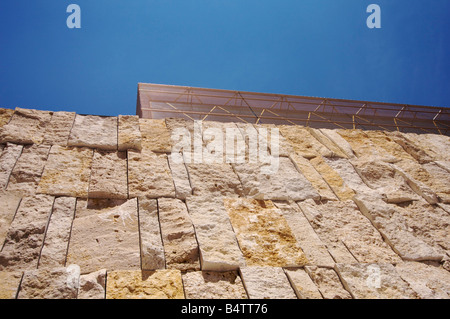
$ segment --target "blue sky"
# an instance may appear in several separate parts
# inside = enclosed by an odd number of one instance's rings
[[[137,83],[142,82],[238,90],[437,106],[447,106],[450,98],[450,0],[417,1],[381,0],[296,0],[292,1],[234,0],[132,0],[128,1],[82,0],[1,0],[0,5],[0,107],[21,107],[104,115],[135,114]],[[381,7],[382,29],[368,29],[366,7],[374,2]],[[73,2],[81,7],[81,29],[68,29],[66,8]]]

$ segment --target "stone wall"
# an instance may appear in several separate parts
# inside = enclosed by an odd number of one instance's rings
[[[446,136],[378,131],[314,129],[304,127],[205,122],[202,131],[193,122],[180,119],[152,120],[132,116],[104,117],[63,112],[51,112],[17,108],[16,110],[0,109],[0,298],[191,298],[293,298],[450,298],[450,138]],[[209,149],[211,139],[207,129],[233,130],[237,142],[249,146],[254,138],[264,145],[259,127],[280,129],[279,169],[271,174],[264,171],[264,165],[250,161],[252,153],[236,154],[236,149],[227,144],[220,152],[228,156],[242,155],[247,161],[238,163],[228,161],[205,163],[187,160],[197,151],[193,148],[181,150],[184,162],[177,162],[171,155],[175,141],[170,139],[178,128],[191,133],[189,142],[200,136],[200,150]],[[275,156],[273,145],[267,151]]]

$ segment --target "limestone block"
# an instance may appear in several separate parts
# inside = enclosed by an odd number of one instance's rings
[[[321,294],[324,299],[353,299],[349,292],[345,289],[340,280],[339,277],[334,269],[320,267],[314,266],[305,266],[306,271],[312,280],[318,288]]]
[[[397,205],[388,204],[379,199],[364,197],[366,196],[358,195],[353,198],[360,210],[372,223],[382,235],[385,240],[397,254],[401,256],[403,260],[421,261],[422,260],[441,260],[443,255],[415,235],[407,220],[397,207]]]
[[[93,158],[88,195],[89,198],[108,198],[125,199],[128,197],[127,172],[127,156],[126,152],[119,152],[101,151],[95,150]]]
[[[168,155],[169,168],[170,168],[173,180],[175,187],[176,198],[185,200],[188,196],[192,195],[192,189],[190,183],[188,174],[187,169],[184,163],[178,163],[172,159],[172,155]]]
[[[233,199],[224,199],[224,203],[240,246],[248,266],[271,266],[275,267],[292,266],[304,266],[308,261],[296,240],[286,220],[280,210],[269,200],[264,201],[260,200],[239,198]]]
[[[40,268],[61,267],[65,266],[66,257],[72,223],[75,213],[76,198],[70,197],[57,197],[54,202],[53,208],[42,249],[38,267]]]
[[[49,194],[59,196],[82,197],[87,197],[88,193],[89,183],[93,153],[93,150],[86,148],[67,148],[56,145],[52,145],[48,158],[37,189],[37,193]]]
[[[441,168],[445,170],[449,173],[450,173],[450,161],[435,161],[434,163],[440,167]]]
[[[187,210],[185,203],[178,199],[168,198],[158,198],[159,218],[166,259],[167,268],[171,268],[178,269],[183,271],[200,269],[199,258],[199,251],[194,229]]]
[[[330,139],[319,129],[311,128],[312,127],[307,127],[308,132],[322,144],[330,151],[332,152],[332,156],[330,157],[344,158],[348,158],[348,156]]]
[[[291,153],[289,157],[292,161],[299,172],[303,174],[310,182],[314,188],[319,194],[321,200],[339,200],[334,193],[322,177],[316,170],[309,160],[304,158],[296,153]]]
[[[21,272],[9,272],[1,271],[0,274],[0,299],[16,299],[23,273]]]
[[[50,146],[41,144],[41,145],[34,144],[24,146],[21,156],[18,159],[10,176],[8,186],[8,190],[20,191],[22,194],[31,195],[35,194],[39,182],[47,160],[48,154],[50,150]]]
[[[248,299],[241,279],[236,272],[214,272],[196,271],[194,272],[188,272],[182,275],[184,291],[187,299]]]
[[[321,143],[314,137],[310,133],[307,128],[297,125],[279,125],[280,133],[289,141],[296,152],[300,155],[304,157],[309,159],[318,156],[332,157],[334,154],[326,146]]]
[[[171,152],[195,153],[201,157],[203,143],[202,130],[202,121],[194,121],[188,120],[181,118],[167,118],[165,121],[166,127],[169,133],[170,139],[169,143],[172,147]],[[194,162],[194,158],[192,156],[190,159],[192,164]]]
[[[3,248],[0,254],[0,271],[5,270],[20,270],[33,269],[37,268],[39,256],[44,239],[46,229],[49,217],[51,213],[54,197],[42,194],[23,198],[21,202],[14,218],[8,230]]]
[[[12,171],[17,160],[20,156],[23,148],[23,146],[10,143],[7,143],[0,156],[0,188],[6,188]]]
[[[208,164],[187,164],[187,168],[193,193],[196,196],[212,196],[216,195],[223,196],[242,196],[243,194],[242,186],[238,177],[233,170],[232,166],[229,164]]]
[[[440,267],[418,262],[404,262],[396,265],[395,268],[402,279],[407,282],[410,286],[418,295],[422,299],[450,299],[450,275],[448,271]]]
[[[16,108],[9,122],[0,129],[0,143],[11,142],[21,144],[41,144],[43,141],[46,127],[50,121],[52,114],[52,112],[29,109]]]
[[[322,295],[317,287],[311,279],[306,271],[301,268],[296,269],[286,269],[285,271],[288,278],[296,294],[299,299],[323,299]]]
[[[117,117],[105,117],[90,115],[81,115],[77,114],[68,140],[68,146],[88,147],[106,150],[117,150],[117,133],[118,129]]]
[[[140,150],[142,149],[142,138],[140,128],[140,121],[138,116],[128,115],[118,115],[118,151],[125,151],[129,149]]]
[[[202,270],[209,271],[224,271],[235,270],[239,267],[245,265],[245,261],[239,246],[228,215],[221,197],[210,197],[190,196],[186,201],[188,212],[194,225],[195,230],[200,252],[201,266]]]
[[[269,151],[272,156],[279,156],[288,157],[291,153],[295,153],[295,150],[291,143],[280,133],[279,127],[273,124],[255,124],[256,131],[257,135],[254,137],[251,131],[247,133],[247,137],[253,139],[257,141],[259,147],[263,146],[263,151],[267,144],[267,147]],[[248,145],[252,146],[250,139]],[[278,138],[278,143],[276,142]]]
[[[60,267],[59,268],[47,269],[36,269],[25,271],[23,277],[18,296],[18,299],[76,299],[77,295],[79,279],[79,274],[75,274],[70,271],[70,268]]]
[[[298,204],[319,236],[325,243],[336,261],[348,263],[361,262],[361,263],[382,262],[396,263],[401,260],[383,240],[376,228],[374,228],[368,219],[362,215],[358,208],[353,201],[345,201],[341,202],[331,201],[324,204],[318,205],[309,200]]]
[[[409,154],[416,160],[420,163],[426,163],[432,161],[433,157],[428,154],[425,150],[420,147],[404,133],[396,131],[391,132],[385,132],[385,134],[398,144]]]
[[[314,188],[309,180],[298,171],[290,159],[285,157],[273,158],[273,163],[243,164],[233,165],[234,169],[239,177],[239,179],[242,183],[245,196],[257,199],[266,200],[303,200],[309,198],[319,199],[320,195]],[[275,169],[271,172],[271,167]]]
[[[0,209],[0,250],[3,245],[9,228],[19,206],[21,199],[21,195],[16,192],[6,191],[0,188],[0,204],[1,202]]]
[[[441,164],[432,162],[421,165],[432,177],[432,181],[428,181],[429,187],[433,189],[440,198],[442,202],[446,203],[450,203],[450,173],[445,167],[445,163],[443,166],[444,161],[440,161]]]
[[[322,134],[327,137],[330,141],[334,142],[336,146],[338,146],[341,151],[345,154],[347,158],[352,159],[356,158],[356,157],[351,146],[335,129],[330,129],[322,128],[320,129],[319,129]]]
[[[334,266],[334,261],[325,245],[314,230],[305,216],[296,203],[290,202],[292,203],[278,201],[274,203],[281,211],[298,243],[305,255],[308,261],[308,264],[332,267]]]
[[[251,266],[240,268],[241,276],[248,295],[249,299],[296,299],[295,293],[290,284],[286,275],[281,267],[266,267]]]
[[[245,141],[240,130],[235,123],[225,123],[213,121],[202,121],[202,130],[204,153],[212,162],[219,163],[235,163],[240,161],[245,162]]]
[[[105,299],[106,287],[106,269],[102,269],[95,272],[83,275],[80,276],[79,287],[78,292],[77,299]]]
[[[348,186],[337,172],[331,167],[325,161],[323,157],[316,157],[312,159],[311,158],[310,162],[322,177],[327,183],[339,199],[343,201],[351,199],[356,193]]]
[[[170,269],[166,269],[162,270],[151,271],[129,270],[108,271],[107,275],[106,294],[106,299],[183,299],[184,295],[181,274],[180,270]]]
[[[141,153],[131,150],[128,151],[128,189],[130,198],[134,197],[145,196],[153,198],[164,197],[175,197],[175,189],[166,154],[157,154],[144,149]]]
[[[170,132],[166,126],[164,119],[145,119],[139,118],[139,126],[142,137],[142,142],[141,142],[143,150],[151,151],[161,153],[167,153],[171,152],[172,144],[171,136]]]
[[[128,200],[116,200],[116,206],[105,205],[105,201],[98,200],[96,204],[94,199],[85,207],[80,207],[77,202],[77,209],[75,218],[73,222],[66,264],[76,264],[80,266],[82,274],[89,273],[103,268],[112,269],[140,269],[139,229],[137,211],[137,199],[132,199]]]
[[[444,135],[430,134],[403,133],[407,138],[412,141],[421,149],[427,154],[434,160],[450,160],[450,154],[449,150],[450,146],[450,138]]]
[[[165,269],[165,255],[161,235],[158,212],[157,200],[144,197],[140,197],[138,200],[139,204],[139,228],[141,251],[141,268],[145,270]]]
[[[398,274],[393,265],[380,263],[372,264],[364,264],[336,264],[336,269],[346,289],[351,292],[352,296],[357,299],[414,299],[418,297],[416,293],[411,288]]]
[[[364,161],[354,161],[353,164],[355,169],[364,181],[373,191],[377,193],[388,203],[398,203],[415,200],[419,200],[420,198],[408,184],[408,182],[403,175],[390,164],[385,162],[377,161]],[[371,192],[366,191],[367,195]]]
[[[64,112],[54,112],[49,123],[47,124],[43,144],[54,145],[67,146],[68,139],[75,119],[76,113],[72,112]]]
[[[415,160],[409,153],[404,150],[402,146],[397,143],[392,139],[383,131],[365,131],[368,137],[373,144],[381,153],[385,152],[398,160],[406,159],[407,160]]]
[[[0,108],[0,128],[7,124],[10,120],[14,112],[14,110],[12,109]]]

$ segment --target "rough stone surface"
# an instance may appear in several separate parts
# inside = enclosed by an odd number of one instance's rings
[[[106,294],[106,299],[183,299],[184,295],[181,274],[180,270],[169,269],[164,270],[148,271],[133,270],[123,271],[124,270],[114,271],[108,271],[107,275]]]
[[[334,193],[322,177],[316,170],[309,160],[304,158],[296,153],[291,153],[289,157],[291,159],[298,171],[302,173],[310,182],[315,189],[319,194],[321,200],[339,200]]]
[[[403,134],[414,143],[434,160],[450,160],[450,151],[449,153],[450,145],[450,137],[446,136],[434,134],[425,134],[407,133]]]
[[[49,123],[46,125],[46,129],[44,138],[43,143],[45,144],[54,145],[67,146],[68,139],[75,119],[76,114],[73,112],[54,112]]]
[[[0,204],[1,202],[0,209],[0,252],[3,245],[9,228],[13,220],[20,203],[21,199],[21,195],[16,192],[6,191],[0,188]]]
[[[188,272],[182,275],[184,291],[187,299],[247,299],[247,295],[240,277],[236,272],[215,272],[198,271],[194,272]]]
[[[176,198],[185,200],[188,196],[192,195],[192,189],[190,184],[188,172],[186,167],[184,163],[178,163],[172,159],[171,155],[168,156],[169,165],[175,187]]]
[[[140,249],[141,257],[141,268],[145,270],[165,269],[165,258],[164,247],[162,242],[160,226],[159,222],[157,200],[144,197],[140,197],[138,200],[139,204],[139,228],[141,251]]]
[[[331,167],[326,163],[323,157],[316,157],[310,160],[311,163],[314,167],[322,176],[327,183],[331,188],[338,198],[343,201],[351,199],[355,194],[351,188],[347,186],[341,176]]]
[[[89,115],[81,115],[77,114],[68,140],[68,146],[88,147],[106,150],[117,150],[118,138],[117,130],[118,125],[117,121],[117,117],[105,117]]]
[[[375,264],[336,264],[336,270],[338,273],[348,291],[357,299],[401,299],[405,298],[410,299],[414,299],[418,297],[416,293],[411,288],[399,275],[396,271],[394,266],[390,264],[377,263]]]
[[[137,199],[131,199],[127,201],[123,200],[116,200],[116,202],[105,204],[105,201],[99,200],[90,200],[87,206],[77,204],[77,209],[75,218],[73,222],[66,264],[76,264],[80,266],[82,274],[93,272],[103,268],[112,269],[140,269],[140,263],[139,234],[138,227],[137,204]]]
[[[418,295],[422,299],[450,299],[450,273],[446,270],[438,266],[430,265],[418,262],[404,262],[396,265],[395,268],[402,279],[407,282],[410,286]]]
[[[351,299],[350,293],[345,289],[340,280],[339,277],[334,269],[327,268],[315,266],[305,266],[305,269],[308,274],[313,282],[315,283],[324,299]]]
[[[29,109],[16,108],[10,120],[7,124],[0,128],[0,142],[2,143],[11,142],[21,144],[41,144],[43,141],[46,128],[52,116],[52,112]]]
[[[0,254],[0,271],[4,270],[13,271],[31,269],[37,268],[40,253],[44,238],[47,225],[51,212],[54,199],[52,196],[44,195],[37,195],[29,197],[24,197],[21,202],[7,233],[3,248]]]
[[[353,201],[349,201],[341,202],[331,201],[321,205],[317,205],[311,201],[306,201],[299,204],[304,213],[319,236],[325,243],[336,261],[340,263],[352,263],[356,262],[365,263],[370,263],[379,261],[393,263],[400,261],[398,257],[384,241],[376,229],[371,224],[369,220],[363,216]]]
[[[18,159],[10,176],[8,186],[8,190],[13,190],[20,191],[22,194],[31,195],[35,194],[39,182],[50,150],[50,146],[33,144],[33,145],[24,146],[21,156]]]
[[[314,230],[305,216],[296,203],[290,202],[292,203],[278,201],[274,203],[281,211],[298,243],[305,255],[308,261],[308,264],[322,266],[333,267],[334,261],[325,245]]]
[[[279,128],[282,135],[289,141],[296,152],[300,155],[304,157],[309,159],[318,156],[332,157],[335,154],[311,135],[307,128],[301,126],[295,125],[292,126],[288,125],[280,125]]]
[[[57,196],[83,197],[87,197],[88,193],[89,183],[93,154],[93,150],[86,148],[67,148],[56,145],[52,145],[46,164],[37,188],[37,193],[51,194]]]
[[[166,265],[168,269],[175,268],[183,271],[200,269],[199,258],[199,251],[194,229],[185,204],[180,199],[165,198],[158,199],[159,218],[165,253]]]
[[[335,143],[339,148],[346,156],[347,158],[352,159],[356,158],[356,157],[350,144],[336,131],[336,130],[323,128],[319,131],[324,135],[331,141]]]
[[[345,152],[340,149],[332,140],[319,129],[308,127],[307,129],[309,133],[328,149],[331,153],[331,157],[344,158],[348,158],[348,157]]]
[[[10,143],[7,143],[0,156],[0,188],[6,188],[12,171],[17,160],[21,154],[23,146]]]
[[[221,197],[199,197],[191,196],[186,201],[188,211],[193,223],[199,245],[202,270],[209,271],[224,271],[235,270],[245,265],[245,261],[239,246],[228,215],[226,211]]]
[[[241,267],[240,270],[241,274],[249,299],[296,299],[295,293],[290,284],[286,275],[281,267],[254,267]]]
[[[78,294],[76,299],[104,299],[106,291],[106,269],[102,269],[95,272],[88,274],[82,275],[80,276]]]
[[[296,240],[286,220],[279,209],[269,200],[264,201],[260,200],[237,198],[238,199],[224,199],[225,207],[229,216],[240,246],[248,266],[271,266],[275,267],[292,266],[304,266],[308,261]]]
[[[12,109],[0,108],[0,128],[7,124],[10,120],[14,112],[14,110]]]
[[[17,295],[22,277],[23,273],[21,272],[10,272],[0,271],[0,299],[15,299]]]
[[[75,299],[77,296],[79,277],[79,273],[77,277],[73,278],[74,275],[70,272],[68,268],[60,267],[61,268],[47,269],[37,269],[25,271],[23,277],[18,296],[18,299]]]
[[[90,198],[109,198],[124,199],[128,198],[127,173],[127,156],[126,152],[94,151],[89,187],[88,196]]]
[[[140,124],[139,126],[140,121],[138,116],[126,115],[118,115],[118,151],[125,151],[129,149],[140,150],[142,149],[142,138],[140,128]]]
[[[141,153],[130,150],[128,152],[128,189],[130,198],[134,197],[145,196],[153,198],[164,197],[175,197],[175,189],[166,154],[157,154],[144,149]]]
[[[139,126],[142,137],[142,149],[155,152],[171,152],[172,144],[171,134],[166,125],[164,119],[145,119],[139,118]]]
[[[64,267],[65,265],[67,251],[71,229],[72,223],[75,213],[76,198],[70,197],[59,197],[54,200],[53,208],[46,234],[39,261],[38,268],[51,267]]]
[[[409,153],[405,151],[401,145],[397,143],[386,134],[382,131],[365,131],[368,137],[373,144],[379,151],[380,153],[384,153],[388,154],[397,160],[404,160],[402,159],[410,160],[414,159]]]
[[[304,269],[298,268],[300,269],[286,269],[285,271],[291,284],[294,289],[296,294],[299,299],[323,299],[322,295],[317,287],[311,279],[308,274]]]
[[[360,210],[372,223],[382,235],[385,240],[402,259],[415,261],[428,260],[441,260],[443,255],[415,235],[405,216],[397,209],[395,205],[391,205],[386,203],[381,200],[377,200],[373,198],[368,198],[357,194],[354,199]]]
[[[385,132],[385,134],[398,144],[409,154],[416,160],[420,163],[426,163],[432,161],[433,157],[428,154],[425,150],[421,148],[417,145],[405,134],[397,131],[391,132]]]

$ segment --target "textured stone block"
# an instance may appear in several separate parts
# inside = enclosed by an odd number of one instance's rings
[[[11,142],[21,144],[41,144],[43,141],[46,127],[50,121],[52,114],[52,112],[29,109],[16,108],[9,122],[0,129],[0,143]]]
[[[78,289],[79,275],[72,273],[69,268],[59,267],[61,268],[45,269],[37,269],[25,271],[23,277],[18,295],[18,299],[76,299]]]
[[[164,249],[161,235],[158,212],[157,200],[144,197],[140,197],[138,200],[139,204],[139,228],[141,251],[141,268],[145,270],[165,269],[165,260]]]
[[[188,272],[182,275],[184,291],[187,299],[247,299],[247,295],[240,277],[236,272],[214,272],[197,271],[193,272]]]
[[[184,163],[178,163],[172,159],[172,155],[168,155],[168,160],[173,180],[175,187],[176,198],[185,200],[188,196],[192,195],[192,189],[190,183],[188,174],[187,169]]]
[[[424,149],[420,148],[417,144],[407,137],[407,135],[401,132],[395,131],[390,132],[385,132],[385,134],[398,144],[409,154],[416,160],[420,163],[426,163],[432,161],[433,159]]]
[[[85,205],[77,205],[76,217],[73,222],[66,264],[76,264],[80,266],[82,274],[93,272],[103,268],[112,269],[140,269],[139,231],[137,209],[137,199],[131,199],[129,200],[115,200],[115,202],[100,200],[89,200],[87,207],[79,207]]]
[[[141,142],[143,150],[161,153],[167,153],[171,152],[172,144],[171,133],[167,127],[164,119],[145,119],[139,118],[139,124],[140,130],[142,137],[142,142]]]
[[[39,182],[51,147],[47,145],[38,145],[34,144],[25,146],[24,147],[21,155],[18,159],[10,176],[8,186],[8,190],[12,190],[19,191],[23,194],[27,195],[31,195],[35,194]]]
[[[404,262],[396,264],[395,268],[397,272],[403,280],[407,282],[412,289],[416,292],[421,299],[450,299],[450,273],[441,267],[418,262]]]
[[[249,299],[296,299],[296,295],[290,284],[286,275],[281,267],[242,267],[240,270],[244,285],[248,294]]]
[[[351,294],[357,299],[414,299],[418,297],[416,293],[412,290],[406,282],[402,280],[396,271],[394,265],[378,263],[376,264],[336,264],[336,269],[344,285]]]
[[[6,188],[12,171],[17,160],[20,156],[23,148],[23,146],[10,143],[7,143],[0,156],[0,188]]]
[[[105,299],[106,289],[106,269],[102,269],[95,272],[83,275],[80,276],[79,287],[78,292],[77,299]]]
[[[318,141],[322,144],[330,151],[331,151],[331,157],[340,158],[348,158],[348,156],[326,135],[319,129],[311,128],[312,127],[307,127],[308,132]]]
[[[94,153],[92,164],[89,187],[88,198],[106,198],[125,199],[128,197],[127,160],[127,156],[126,152],[121,152],[99,151],[95,150]]]
[[[327,137],[330,141],[334,142],[336,146],[338,146],[341,151],[345,154],[347,158],[352,159],[356,158],[356,157],[351,146],[335,129],[330,129],[322,128],[320,129],[319,129],[322,134]]]
[[[402,146],[397,143],[386,134],[382,131],[365,131],[368,137],[373,144],[379,151],[381,153],[385,152],[398,160],[406,159],[407,160],[415,160],[412,156],[404,150]]]
[[[125,151],[129,149],[140,150],[142,149],[142,137],[140,129],[140,120],[138,116],[128,115],[118,115],[118,151]]]
[[[442,202],[446,203],[450,203],[450,173],[447,168],[445,164],[449,162],[440,161],[442,162],[436,163],[432,162],[424,164],[421,166],[432,176],[432,180],[427,180],[427,185],[436,192]],[[441,165],[438,164],[441,163]]]
[[[0,128],[7,124],[10,120],[14,112],[14,110],[12,109],[0,108]]]
[[[16,299],[19,288],[23,273],[21,272],[9,272],[1,271],[0,274],[0,299]]]
[[[73,112],[54,112],[49,123],[46,126],[43,144],[67,146],[68,139],[75,119],[76,114]]]
[[[159,219],[164,247],[166,263],[167,268],[171,268],[178,269],[183,271],[200,269],[199,258],[199,251],[194,229],[187,210],[185,203],[178,199],[166,198],[158,198]]]
[[[175,189],[166,154],[157,154],[144,149],[141,153],[130,150],[128,152],[128,182],[129,198],[134,197],[145,196],[153,198],[164,197],[175,197]]]
[[[13,220],[20,203],[21,199],[21,195],[16,192],[6,191],[0,188],[0,204],[1,202],[0,209],[0,250],[3,245],[9,228]]]
[[[181,274],[180,270],[170,269],[164,269],[166,270],[146,271],[141,272],[140,270],[130,271],[108,271],[107,276],[106,299],[183,299],[184,295]]]
[[[333,191],[338,198],[343,201],[351,199],[356,193],[348,186],[337,172],[331,167],[326,163],[323,157],[316,157],[312,159],[311,158],[310,162],[314,167],[321,175]]]
[[[59,196],[82,197],[87,197],[88,193],[89,183],[93,153],[93,150],[86,148],[67,148],[56,145],[52,145],[48,158],[37,189],[37,193],[49,194]]]
[[[118,137],[117,134],[118,128],[117,117],[105,117],[89,115],[81,115],[77,114],[68,140],[68,146],[73,146],[95,148],[105,150],[117,150]]]
[[[311,279],[318,288],[321,294],[324,299],[353,299],[349,292],[345,289],[340,280],[338,275],[334,269],[327,268],[314,266],[305,266],[305,269]]]
[[[288,278],[296,294],[299,299],[323,299],[322,295],[317,287],[311,279],[308,274],[304,269],[298,268],[300,269],[286,269],[285,271]]]
[[[289,141],[296,152],[300,155],[304,157],[309,159],[318,156],[332,157],[334,154],[328,148],[313,137],[306,127],[295,125],[279,125],[280,133]]]
[[[64,267],[65,265],[67,251],[70,235],[72,223],[75,213],[76,198],[70,197],[59,197],[55,199],[50,219],[40,257],[38,268],[51,267]]]
[[[334,261],[325,245],[314,230],[305,216],[296,203],[292,202],[291,203],[278,201],[274,203],[281,211],[298,243],[305,255],[308,261],[308,264],[332,267],[334,266]]]
[[[221,197],[203,197],[191,196],[186,201],[188,211],[193,223],[199,245],[202,270],[209,271],[224,271],[235,270],[239,267],[245,265],[245,261],[239,246],[228,215],[226,211]]]
[[[14,218],[8,230],[4,245],[0,255],[0,270],[11,270],[15,271],[20,270],[33,269],[37,268],[39,256],[43,242],[48,221],[54,200],[53,196],[43,195],[36,195],[29,197],[24,197],[21,202]]]
[[[406,138],[410,140],[428,155],[434,160],[450,160],[450,154],[449,150],[450,146],[450,138],[444,135],[430,134],[402,133]]]
[[[272,266],[276,267],[291,266],[304,266],[308,261],[296,240],[286,220],[281,212],[271,201],[238,198],[236,199],[225,199],[224,203],[240,246],[248,266]]]

